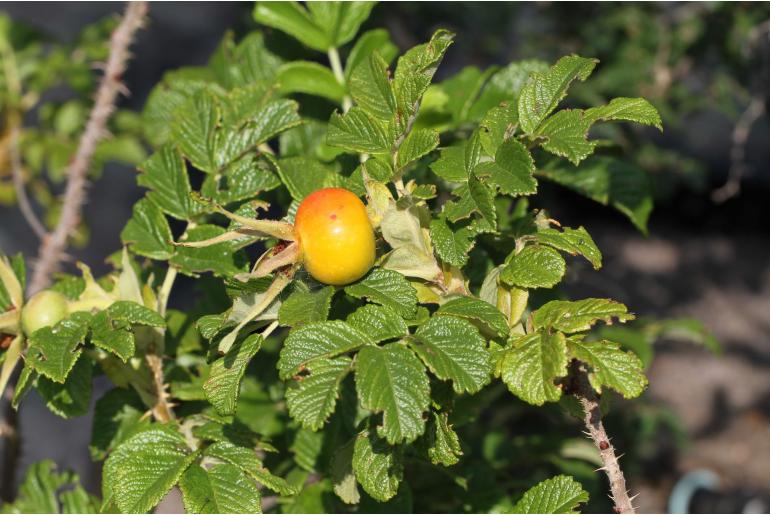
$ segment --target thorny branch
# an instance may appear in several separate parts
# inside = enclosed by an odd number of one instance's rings
[[[84,132],[67,174],[68,178],[59,221],[53,232],[43,238],[38,254],[38,259],[29,288],[31,294],[45,288],[59,265],[66,248],[68,238],[77,227],[80,220],[82,204],[84,203],[88,171],[92,157],[98,144],[107,134],[106,125],[109,118],[114,111],[118,94],[126,91],[121,79],[130,56],[129,48],[135,33],[144,23],[148,7],[146,2],[130,2],[121,21],[111,38],[109,55],[104,74],[98,89],[95,103],[92,109]]]
[[[603,426],[601,410],[598,397],[589,383],[585,371],[581,370],[577,362],[573,362],[571,369],[571,391],[579,401],[584,413],[584,422],[590,437],[598,449],[603,465],[601,469],[607,474],[610,486],[611,496],[617,513],[635,513],[635,509],[632,504],[632,500],[629,496],[624,475],[621,469],[613,446]]]

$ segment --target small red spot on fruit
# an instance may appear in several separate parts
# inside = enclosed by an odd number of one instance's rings
[[[333,214],[330,215],[330,219],[335,220],[337,219],[337,215],[333,213]]]

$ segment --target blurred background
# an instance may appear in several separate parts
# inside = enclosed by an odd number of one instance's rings
[[[575,88],[576,103],[597,104],[612,96],[645,96],[662,112],[665,132],[620,126],[614,139],[621,142],[628,160],[649,173],[657,199],[645,236],[621,214],[546,183],[537,201],[556,217],[587,228],[605,255],[605,267],[597,273],[579,261],[572,261],[566,287],[573,296],[613,296],[644,318],[692,318],[701,320],[721,344],[722,354],[666,336],[656,342],[649,370],[650,388],[628,417],[621,406],[606,422],[618,448],[627,454],[623,461],[642,513],[668,511],[674,486],[709,482],[716,494],[705,494],[690,510],[740,512],[770,511],[770,213],[770,117],[765,113],[770,87],[770,4],[756,3],[454,3],[390,3],[378,5],[364,28],[386,27],[401,50],[428,39],[435,29],[442,26],[460,34],[438,73],[438,81],[470,64],[482,68],[535,57],[550,62],[570,52],[601,59],[594,79]],[[240,34],[254,28],[250,3],[170,3],[152,3],[149,26],[140,33],[125,80],[132,94],[121,102],[122,109],[140,111],[152,87],[172,68],[205,63],[229,28]],[[103,177],[92,186],[85,209],[90,234],[72,254],[104,273],[106,257],[120,247],[119,231],[142,192],[136,184],[133,162],[142,160],[142,149],[129,146],[105,158]],[[55,416],[32,397],[19,411],[23,435],[22,466],[47,457],[76,470],[94,492],[98,489],[100,470],[88,459],[89,417],[66,421]],[[57,41],[71,44],[85,26],[122,10],[121,3],[0,3],[0,11]],[[7,254],[34,255],[38,243],[14,205],[9,171],[0,168],[0,248]],[[70,91],[50,92],[66,100]]]

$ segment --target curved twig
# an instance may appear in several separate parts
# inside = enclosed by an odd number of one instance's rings
[[[115,109],[115,103],[119,93],[125,90],[121,80],[130,56],[129,48],[135,33],[144,22],[148,8],[147,2],[130,2],[118,27],[112,34],[108,61],[86,127],[68,171],[68,179],[59,221],[53,232],[44,238],[38,252],[38,260],[29,288],[29,293],[34,293],[46,287],[49,283],[52,275],[59,265],[66,248],[68,238],[77,227],[80,220],[82,204],[84,203],[88,171],[92,157],[98,144],[107,134],[106,125],[109,118]]]
[[[601,469],[607,474],[609,481],[611,496],[615,506],[615,513],[635,513],[635,509],[632,503],[632,499],[628,494],[625,478],[620,466],[613,446],[603,426],[601,410],[598,397],[588,382],[585,371],[580,370],[578,366],[572,366],[572,392],[580,403],[584,413],[584,422],[590,437],[598,449],[603,465]]]

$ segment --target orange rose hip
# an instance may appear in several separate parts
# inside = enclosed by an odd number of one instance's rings
[[[350,191],[342,188],[325,188],[314,192],[306,197],[300,204],[295,219],[295,233],[300,249],[300,258],[308,272],[319,282],[332,285],[345,285],[357,280],[370,270],[375,260],[375,242],[373,229],[364,205],[358,197]]]

